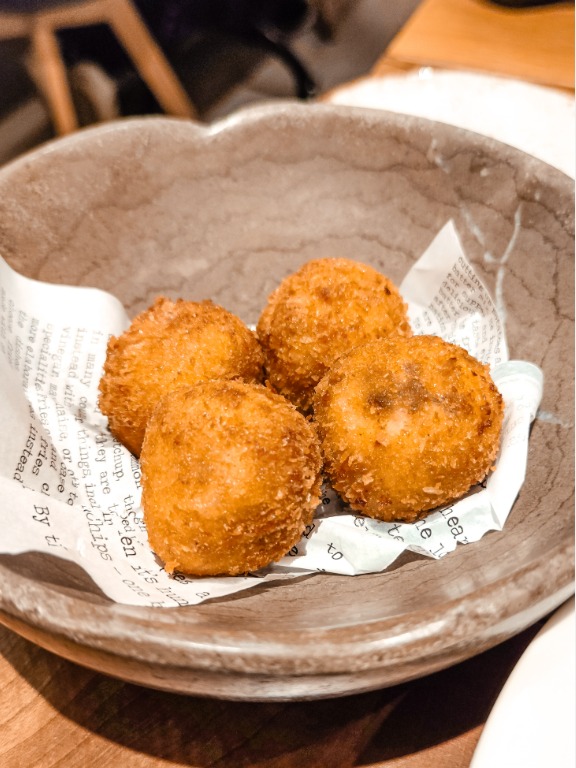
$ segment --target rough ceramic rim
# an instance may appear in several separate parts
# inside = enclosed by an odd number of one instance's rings
[[[2,610],[29,625],[67,638],[83,646],[154,664],[238,672],[254,672],[278,675],[278,661],[285,665],[280,674],[341,673],[394,666],[399,659],[408,660],[412,650],[419,655],[421,643],[425,642],[430,656],[430,646],[443,653],[470,638],[470,628],[492,627],[495,636],[508,619],[527,613],[518,632],[557,607],[574,592],[573,571],[574,545],[570,541],[508,577],[474,592],[469,596],[444,603],[440,619],[437,607],[362,624],[323,629],[311,628],[287,629],[283,626],[276,631],[227,630],[208,626],[205,618],[198,621],[191,610],[143,608],[119,604],[95,605],[79,598],[69,597],[9,572],[6,582],[10,589],[10,597],[2,596]],[[549,574],[553,571],[565,586],[550,593],[542,589],[542,568]],[[134,633],[143,628],[147,630],[144,636]],[[181,632],[177,638],[174,634],[175,627]],[[291,662],[289,670],[285,666],[287,659]]]

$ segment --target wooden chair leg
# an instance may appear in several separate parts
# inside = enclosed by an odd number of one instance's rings
[[[61,57],[58,42],[53,30],[44,24],[34,24],[31,33],[31,53],[29,63],[30,73],[38,88],[47,101],[56,132],[61,135],[68,134],[78,129],[78,122],[70,90],[64,63]]]
[[[197,117],[196,111],[186,92],[181,85],[169,63],[158,45],[155,41],[130,0],[111,0],[108,6],[109,24],[131,58],[138,71],[151,90],[159,104],[167,113],[177,116],[193,118]]]

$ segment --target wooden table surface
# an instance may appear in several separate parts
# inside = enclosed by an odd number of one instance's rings
[[[396,687],[345,698],[312,702],[272,703],[238,703],[181,696],[145,689],[94,673],[50,654],[0,626],[0,765],[4,768],[109,768],[158,768],[162,766],[290,768],[340,768],[356,766],[407,768],[468,768],[491,707],[516,662],[541,625],[543,620],[513,639],[471,660],[437,674]],[[413,64],[446,64],[446,50],[451,51],[449,65],[471,65],[470,56],[483,56],[493,40],[489,71],[506,67],[510,74],[518,75],[521,61],[526,78],[564,87],[573,87],[573,6],[513,12],[470,0],[426,0],[374,68],[374,76]],[[530,29],[529,48],[510,29]],[[546,44],[541,46],[533,36],[535,27],[546,30]],[[460,49],[454,49],[454,39],[461,41]],[[548,54],[549,65],[541,61]]]
[[[574,48],[575,14],[574,4],[566,2],[522,9],[516,9],[499,6],[486,0],[423,0],[414,13],[387,48],[371,73],[376,76],[410,65],[465,69],[513,77],[540,84],[574,90]]]
[[[140,688],[82,668],[52,655],[0,626],[0,764],[5,768],[156,768],[174,766],[225,768],[348,768],[364,766],[393,768],[468,768],[486,718],[512,668],[543,622],[538,623],[511,640],[462,664],[409,684],[349,697],[309,702],[273,703],[241,703],[189,697]]]

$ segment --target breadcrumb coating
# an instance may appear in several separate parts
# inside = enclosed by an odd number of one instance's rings
[[[207,382],[173,392],[161,401],[150,420],[141,452],[142,486],[142,504],[151,547],[164,562],[167,572],[176,570],[198,576],[226,574],[237,575],[258,569],[281,558],[297,543],[319,502],[321,474],[321,456],[318,438],[313,427],[289,402],[262,386],[224,380]]]
[[[270,296],[258,322],[257,333],[264,351],[266,373],[271,385],[305,412],[310,412],[315,386],[339,357],[353,347],[392,334],[411,335],[411,330],[407,318],[407,308],[397,289],[389,279],[374,269],[362,263],[340,258],[326,258],[311,261],[286,278]]]
[[[459,347],[434,336],[395,336],[359,347],[342,357],[317,386],[314,401],[314,410],[328,474],[333,486],[352,508],[372,517],[389,521],[415,521],[435,507],[454,501],[483,479],[492,467],[498,451],[504,408],[502,398],[491,378],[488,368]]]
[[[104,372],[99,385],[99,408],[108,418],[110,430],[135,456],[139,455],[147,422],[158,401],[166,394],[175,388],[214,378],[232,379],[237,377],[249,382],[261,382],[263,375],[263,354],[255,335],[238,317],[208,300],[199,303],[181,300],[173,301],[159,296],[152,306],[136,317],[128,329],[118,337],[112,337],[108,344]]]

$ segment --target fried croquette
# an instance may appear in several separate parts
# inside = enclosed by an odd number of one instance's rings
[[[395,333],[410,335],[411,331],[407,318],[407,308],[397,289],[389,279],[371,267],[361,263],[341,258],[326,258],[309,262],[283,280],[276,290],[271,294],[258,322],[257,333],[264,350],[266,374],[272,387],[305,412],[310,412],[315,386],[339,357],[353,347]]]
[[[143,510],[151,547],[164,562],[167,572],[176,570],[192,575],[237,575],[261,568],[282,557],[297,543],[320,501],[321,457],[318,438],[313,427],[291,404],[265,387],[236,381],[215,380],[172,392],[161,401],[150,420],[141,452]]]
[[[99,406],[103,414],[107,416],[111,433],[135,455],[139,455],[147,422],[158,401],[174,388],[191,385],[212,378],[238,378],[250,382],[261,382],[263,374],[263,354],[255,335],[241,320],[228,311],[207,300],[199,303],[160,297],[150,307],[135,318],[129,328],[120,337],[112,337],[108,344],[104,372],[99,385]]]
[[[364,345],[343,356],[316,388],[314,408],[328,475],[335,489],[351,507],[371,517],[388,521],[415,521],[434,508],[456,500],[487,475],[497,455],[504,408],[502,399],[486,367],[461,348],[434,336],[397,336]]]

